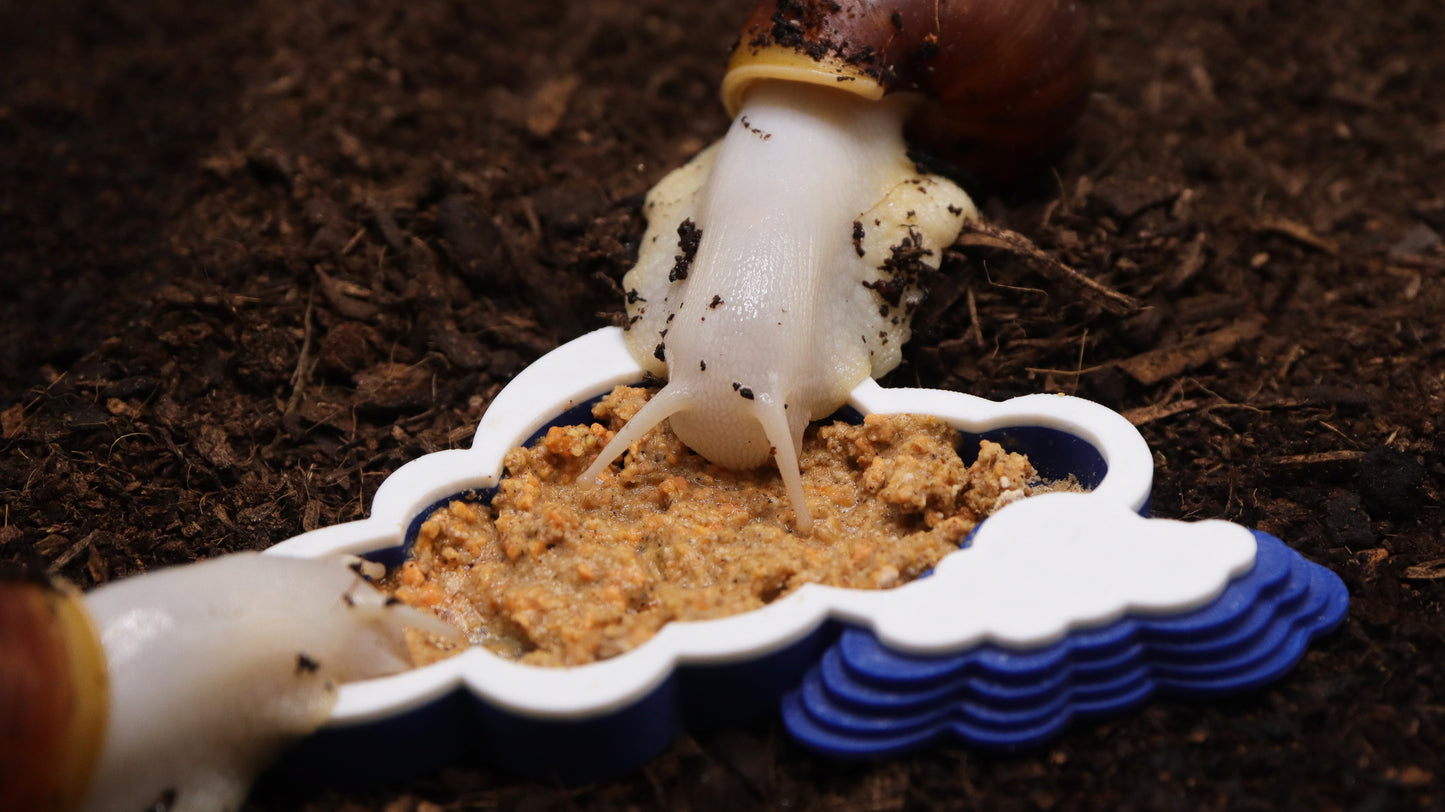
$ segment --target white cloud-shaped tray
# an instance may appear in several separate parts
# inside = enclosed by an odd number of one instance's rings
[[[969,546],[943,559],[932,576],[888,591],[856,590],[809,585],[759,610],[723,619],[672,623],[647,643],[616,658],[570,669],[522,665],[476,647],[445,661],[386,678],[344,685],[328,725],[299,751],[292,763],[328,781],[387,776],[457,758],[480,758],[535,775],[579,779],[615,773],[643,763],[672,739],[680,726],[729,722],[777,705],[845,628],[905,657],[942,656],[993,645],[1019,651],[1055,649],[1074,630],[1102,627],[1126,617],[1179,615],[1206,606],[1255,563],[1256,539],[1247,529],[1223,522],[1185,523],[1144,520],[1152,478],[1152,455],[1139,433],[1117,413],[1089,401],[1060,395],[1032,395],[997,403],[961,393],[920,389],[884,389],[871,380],[854,389],[848,406],[860,413],[925,413],[941,417],[966,435],[986,435],[1028,455],[1047,476],[1074,474],[1091,487],[1090,493],[1049,495],[1013,503],[980,526]],[[608,327],[550,352],[523,372],[497,396],[480,422],[471,448],[431,453],[400,468],[378,489],[368,519],[309,532],[271,548],[270,554],[304,557],[346,553],[397,561],[425,515],[454,496],[496,487],[507,449],[522,444],[561,418],[587,419],[577,410],[618,385],[639,382],[643,373],[626,351],[620,330]]]

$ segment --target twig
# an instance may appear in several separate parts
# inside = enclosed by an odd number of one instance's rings
[[[975,296],[971,286],[967,288],[966,295],[967,306],[971,322],[971,327],[970,331],[976,344],[981,350],[985,345]]]
[[[1084,299],[1114,315],[1125,316],[1142,311],[1146,307],[1140,300],[1118,291],[1084,275],[1046,253],[1025,236],[1014,231],[979,221],[968,221],[954,245],[993,248],[1006,251],[1025,258],[1040,273],[1052,279],[1066,283],[1078,289]]]
[[[1305,405],[1303,401],[1283,399],[1249,403],[1232,403],[1219,396],[1211,394],[1210,398],[1197,398],[1178,400],[1165,400],[1148,406],[1127,410],[1121,413],[1129,422],[1137,427],[1176,415],[1197,410],[1208,412],[1220,409],[1246,409],[1255,410],[1296,408]]]
[[[1081,366],[1073,369],[1034,367],[1025,367],[1024,371],[1028,373],[1035,374],[1070,376],[1080,376],[1107,368],[1104,366],[1097,366],[1083,367]]]
[[[1219,401],[1211,399],[1196,398],[1155,404],[1122,412],[1122,416],[1136,427],[1145,425],[1168,417],[1197,409],[1218,405]]]
[[[1252,225],[1255,231],[1276,234],[1292,240],[1299,244],[1332,256],[1338,254],[1340,248],[1336,242],[1320,236],[1303,224],[1281,217],[1262,217]]]
[[[1438,270],[1445,269],[1445,257],[1438,257],[1419,254],[1402,253],[1389,255],[1386,261],[1391,264],[1427,270]]]
[[[310,372],[310,351],[312,340],[312,314],[315,289],[314,284],[309,292],[304,317],[304,326],[303,341],[296,366],[290,380],[293,389],[286,407],[286,413],[294,412],[303,394]]]
[[[1259,317],[1253,317],[1218,330],[1169,346],[1159,348],[1116,362],[1118,367],[1141,383],[1152,385],[1187,370],[1217,359],[1230,351],[1241,342],[1259,336],[1265,321]]]
[[[1310,465],[1327,464],[1358,461],[1364,457],[1364,452],[1353,450],[1339,450],[1333,451],[1281,456],[1269,461],[1277,465]]]

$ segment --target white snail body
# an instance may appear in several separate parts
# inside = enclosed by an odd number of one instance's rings
[[[19,607],[23,612],[4,611],[2,673],[21,677],[7,682],[3,726],[11,730],[24,702],[61,708],[46,721],[19,725],[29,733],[5,742],[4,762],[49,740],[38,731],[58,725],[77,732],[59,745],[61,756],[77,751],[90,754],[89,763],[58,778],[36,774],[3,774],[0,799],[24,808],[127,812],[160,806],[171,812],[237,810],[258,773],[286,746],[319,727],[331,712],[338,683],[400,671],[408,666],[402,626],[456,635],[438,619],[388,600],[361,576],[357,559],[306,560],[243,553],[127,579],[98,589],[84,597],[50,586],[0,584],[0,608]],[[53,618],[71,618],[53,637],[54,665],[11,661],[12,641],[52,634]]]
[[[854,385],[895,367],[919,299],[918,270],[935,266],[976,208],[951,181],[918,172],[906,155],[903,130],[980,178],[1005,182],[1059,149],[1084,108],[1094,64],[1086,10],[1072,0],[763,0],[745,23],[722,86],[723,102],[735,119],[724,139],[659,184],[647,198],[648,227],[636,266],[624,279],[629,311],[629,347],[640,364],[669,382],[604,449],[583,477],[596,480],[631,443],[665,418],[687,446],[723,467],[752,467],[775,456],[801,533],[811,527],[796,456],[805,425],[841,406]]]
[[[949,180],[919,173],[906,155],[899,103],[868,101],[835,89],[795,83],[760,82],[751,90],[725,139],[661,182],[647,198],[649,226],[636,267],[624,279],[631,314],[628,345],[643,366],[669,382],[607,447],[585,477],[594,477],[643,432],[667,417],[683,443],[718,465],[739,468],[758,466],[776,455],[801,532],[810,526],[796,454],[805,425],[836,410],[860,381],[893,369],[909,336],[909,319],[921,297],[916,278],[922,267],[933,267],[975,209],[966,194]]]

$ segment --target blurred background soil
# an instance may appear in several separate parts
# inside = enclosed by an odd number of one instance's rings
[[[748,3],[335,0],[226,2],[58,0],[0,4],[0,560],[36,561],[84,586],[230,551],[263,548],[302,531],[363,517],[374,489],[404,461],[466,443],[494,393],[535,357],[623,312],[618,286],[642,230],[640,195],[726,129],[715,89]],[[1052,257],[1144,305],[1105,310],[1018,252],[959,244],[935,277],[905,363],[887,382],[955,389],[993,398],[1054,391],[1095,399],[1129,416],[1154,448],[1156,516],[1225,519],[1268,530],[1343,576],[1354,598],[1349,618],[1284,680],[1243,698],[1208,702],[1157,701],[1122,718],[1078,725],[1045,749],[1004,756],[946,746],[865,766],[833,763],[793,746],[774,720],[685,737],[638,774],[582,788],[521,783],[484,767],[458,766],[385,788],[261,792],[252,810],[691,809],[1388,809],[1444,806],[1445,597],[1445,331],[1445,8],[1437,1],[1104,0],[1093,3],[1101,59],[1096,92],[1072,150],[1030,184],[979,201],[991,221],[1024,234]]]

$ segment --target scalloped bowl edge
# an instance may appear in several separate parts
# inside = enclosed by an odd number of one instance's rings
[[[332,746],[351,729],[366,739],[364,728],[395,728],[407,714],[425,715],[469,692],[481,702],[469,704],[481,736],[496,735],[513,723],[552,732],[532,755],[527,747],[498,748],[490,756],[522,769],[569,737],[582,748],[584,764],[545,770],[538,775],[573,778],[608,774],[643,761],[673,737],[689,712],[652,706],[643,724],[658,729],[636,741],[639,751],[628,758],[583,744],[576,733],[590,723],[598,725],[604,741],[618,734],[613,722],[635,716],[683,683],[701,685],[768,659],[788,661],[814,656],[841,623],[867,626],[868,607],[858,590],[809,585],[759,610],[716,620],[671,623],[645,644],[616,658],[574,668],[545,668],[515,663],[477,647],[441,662],[388,677],[344,685],[320,739]],[[411,523],[451,495],[496,486],[506,450],[525,443],[559,416],[623,384],[639,382],[644,374],[625,349],[621,330],[607,327],[563,345],[532,364],[499,393],[479,423],[471,448],[434,452],[403,465],[378,488],[369,518],[308,532],[272,547],[267,554],[301,557],[400,551]],[[1101,465],[1091,493],[1097,499],[1140,512],[1146,510],[1152,478],[1152,456],[1143,438],[1122,416],[1098,404],[1064,395],[1029,395],[1000,403],[941,389],[886,389],[869,379],[852,391],[849,406],[861,413],[926,413],[940,416],[965,434],[1040,428],[1089,447]],[[797,681],[808,662],[800,662],[788,680]],[[467,747],[453,744],[440,748],[452,756]],[[788,683],[761,692],[780,695]],[[746,681],[768,682],[750,671]],[[728,717],[727,702],[715,710]]]

